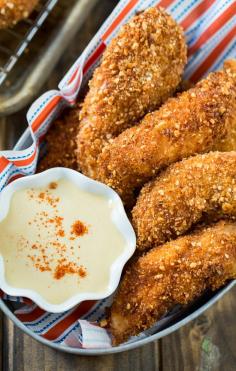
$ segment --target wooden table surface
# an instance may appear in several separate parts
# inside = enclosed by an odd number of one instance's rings
[[[1,337],[1,369],[5,371],[39,371],[43,370],[50,371],[66,371],[79,370],[108,371],[112,370],[117,371],[162,370],[169,371],[236,371],[236,286],[230,292],[198,318],[174,333],[160,340],[147,345],[141,348],[114,355],[95,357],[76,356],[59,352],[42,345],[15,327],[11,321],[4,315],[0,314]],[[44,89],[54,88],[60,78],[97,30],[99,26],[111,11],[117,1],[113,0],[99,0],[97,5],[88,18],[85,25],[78,33],[59,63]],[[16,138],[26,128],[25,115],[25,110],[16,115],[0,119],[0,149],[11,148]]]

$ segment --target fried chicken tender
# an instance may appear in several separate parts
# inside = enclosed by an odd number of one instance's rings
[[[196,153],[202,153],[211,150],[215,143],[225,136],[228,132],[236,101],[236,77],[230,70],[224,70],[212,73],[194,87],[175,98],[171,98],[158,110],[146,115],[139,125],[126,130],[115,139],[109,146],[105,147],[98,160],[98,179],[110,186],[118,192],[125,203],[130,205],[134,190],[141,187],[145,183],[156,175],[163,167]]]
[[[10,0],[12,1],[6,0],[0,0],[0,29],[2,29],[14,26],[17,22],[28,17],[35,7],[39,1],[40,0]]]
[[[112,304],[109,322],[115,345],[125,341],[131,336],[151,327],[157,321],[177,304],[186,305],[204,293],[206,289],[216,290],[231,279],[236,278],[236,224],[228,221],[222,221],[212,226],[203,228],[187,236],[176,239],[159,247],[155,247],[143,256],[132,262],[128,267],[122,279],[120,286]]]
[[[234,110],[232,113],[232,120],[230,124],[228,132],[225,138],[223,138],[217,143],[215,145],[212,150],[223,151],[221,152],[231,151],[235,151],[236,149],[236,101],[235,103]],[[229,60],[224,63],[224,68],[233,75],[236,81],[236,61],[234,60]]]
[[[220,140],[213,148],[213,150],[222,151],[222,152],[231,151],[236,151],[236,110],[232,121],[230,125],[230,128],[226,137]]]
[[[138,249],[150,249],[153,245],[157,246],[182,234],[189,230],[194,224],[207,217],[210,220],[227,216],[232,217],[236,217],[236,152],[212,152],[202,155],[197,155],[174,164],[161,173],[157,179],[150,182],[142,188],[136,204],[132,211],[132,223],[136,232]]]
[[[37,172],[41,172],[54,167],[63,167],[70,168],[78,171],[77,154],[76,136],[78,132],[78,117],[77,117],[79,109],[78,110],[79,103],[77,106],[65,111],[58,119],[54,121],[48,132],[46,134],[44,140],[46,144],[47,149],[46,153],[39,162],[37,168]]]
[[[127,24],[122,27],[117,37],[113,39],[104,53],[101,64],[95,71],[92,79],[89,84],[90,89],[82,106],[80,117],[80,129],[78,137],[78,162],[84,174],[92,177],[96,177],[97,158],[102,149],[110,140],[135,123],[147,113],[159,107],[175,90],[179,84],[186,60],[186,45],[181,27],[162,9],[150,8],[131,19]]]

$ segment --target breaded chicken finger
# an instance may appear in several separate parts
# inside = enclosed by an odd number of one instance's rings
[[[82,106],[80,117],[80,130],[78,136],[78,161],[83,173],[91,177],[96,177],[97,158],[102,149],[110,140],[135,123],[147,113],[159,107],[165,99],[172,95],[180,81],[186,61],[186,45],[181,27],[162,9],[150,8],[135,16],[125,25],[121,29],[119,33],[111,42],[104,53],[101,64],[95,71],[92,79],[89,84],[89,91]]]
[[[126,130],[121,134],[108,146],[104,150],[98,160],[98,179],[110,186],[118,192],[125,203],[131,203],[134,191],[156,175],[162,168],[181,159],[195,154],[209,151],[219,139],[226,136],[232,117],[236,103],[236,79],[229,69],[212,73],[193,88],[175,98],[170,98],[159,110],[145,116],[139,125]]]
[[[220,140],[213,148],[213,150],[225,152],[230,151],[236,151],[236,106],[235,108],[235,112],[234,117],[230,126],[230,128],[226,137]]]
[[[234,110],[232,113],[232,120],[229,127],[227,135],[214,145],[213,150],[225,152],[228,151],[235,151],[236,149],[236,104],[235,102]],[[235,60],[229,60],[224,63],[224,68],[233,76],[236,82],[236,64]]]
[[[157,179],[148,183],[142,189],[132,213],[132,222],[137,235],[137,249],[147,249],[165,242],[183,234],[190,229],[192,225],[207,217],[208,219],[226,217],[224,216],[236,217],[236,152],[211,152],[207,154],[195,156],[174,164],[161,173]]]
[[[215,290],[231,279],[236,278],[236,224],[227,221],[218,223],[213,226],[202,229],[185,237],[181,237],[160,247],[154,248],[145,255],[132,262],[126,271],[112,305],[109,322],[115,345],[125,341],[131,336],[151,327],[157,321],[177,304],[186,305],[204,293],[208,289]]]

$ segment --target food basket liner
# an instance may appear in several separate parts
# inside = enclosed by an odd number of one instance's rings
[[[21,139],[20,150],[18,145],[17,150],[5,151],[0,152],[0,191],[11,181],[17,178],[35,173],[40,149],[40,145],[51,124],[59,115],[64,108],[73,106],[80,91],[91,77],[94,69],[98,64],[102,54],[113,37],[117,34],[121,25],[127,22],[134,14],[152,6],[164,7],[183,28],[188,45],[188,63],[185,71],[184,78],[188,79],[194,83],[211,71],[221,68],[225,59],[236,57],[236,4],[234,0],[154,0],[121,0],[84,51],[61,81],[57,89],[46,92],[33,103],[27,114],[27,119],[32,140],[31,145],[26,147]],[[3,300],[19,303],[20,307],[14,313],[19,320],[32,332],[52,342],[70,347],[94,349],[95,348],[105,349],[111,347],[111,340],[109,332],[99,326],[99,321],[105,317],[106,309],[111,305],[112,297],[98,301],[86,301],[66,312],[56,314],[45,312],[28,299],[16,297],[12,297],[1,292]],[[151,329],[151,333],[157,332],[162,328],[166,326],[178,316],[182,309],[176,308]],[[150,331],[146,331],[138,336],[131,338],[128,342],[133,342],[150,335]]]

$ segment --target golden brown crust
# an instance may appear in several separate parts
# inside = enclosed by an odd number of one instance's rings
[[[133,125],[148,112],[155,109],[173,93],[180,81],[184,66],[186,62],[186,46],[182,30],[178,24],[163,10],[155,8],[150,8],[134,17],[125,25],[121,29],[117,37],[113,39],[104,53],[101,64],[95,71],[92,79],[89,84],[90,89],[83,104],[81,114],[81,127],[78,137],[78,160],[83,172],[92,177],[96,177],[96,164],[98,155],[106,144],[125,129]]]
[[[45,137],[45,141],[47,145],[47,152],[45,156],[41,159],[38,165],[37,170],[39,172],[46,170],[53,167],[65,167],[73,169],[78,170],[77,155],[76,150],[77,152],[76,138],[78,131],[78,115],[79,109],[76,107],[70,110],[65,112],[61,117],[54,122],[47,133]]]
[[[40,0],[0,0],[0,29],[2,29],[14,26],[17,22],[28,17],[35,7],[39,1]]]
[[[229,222],[220,222],[213,226],[201,229],[196,232],[151,250],[147,254],[130,264],[122,280],[112,305],[109,321],[115,345],[125,341],[130,337],[150,327],[177,304],[185,305],[197,298],[207,289],[214,290],[225,284],[227,280],[236,278],[236,224]]]
[[[236,149],[236,101],[235,104],[234,109],[232,112],[232,120],[230,123],[227,135],[214,145],[213,150],[225,152],[228,151],[235,151]],[[234,60],[227,60],[224,64],[224,69],[233,76],[234,76],[236,82],[236,61]]]
[[[226,137],[221,139],[213,148],[213,150],[221,151],[224,152],[235,151],[236,149],[236,108],[234,114],[234,115],[230,125],[230,128]]]
[[[217,217],[218,219],[227,216],[232,217],[236,217],[236,152],[213,152],[203,155],[197,155],[193,157],[174,164],[169,167],[155,180],[150,182],[142,188],[136,204],[132,212],[132,221],[137,237],[137,249],[149,249],[154,245],[156,246],[177,237],[190,229],[194,224],[207,217],[209,221]]]
[[[115,139],[109,146],[105,147],[98,160],[98,179],[115,189],[126,203],[133,197],[133,191],[155,176],[161,168],[188,156],[209,151],[218,140],[224,137],[227,133],[236,99],[236,92],[235,75],[224,70],[212,73],[193,88],[175,98],[170,98],[159,110],[146,115],[139,125],[126,130]]]

